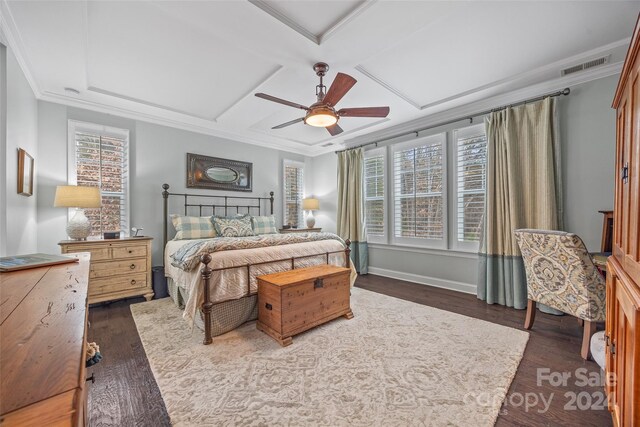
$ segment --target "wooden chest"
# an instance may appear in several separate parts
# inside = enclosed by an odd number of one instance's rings
[[[351,319],[353,315],[350,305],[350,269],[329,265],[321,265],[266,275],[258,277],[258,315],[257,328],[277,340],[283,347],[292,344],[292,336],[341,316]]]
[[[79,252],[91,252],[91,262],[89,288],[89,304],[137,296],[143,296],[149,301],[153,296],[151,277],[151,249],[152,237],[141,237],[137,238],[129,238],[102,240],[70,241],[59,241],[62,253]]]

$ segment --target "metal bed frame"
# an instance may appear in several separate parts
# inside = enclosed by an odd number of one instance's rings
[[[183,198],[183,212],[186,217],[190,209],[196,209],[201,217],[204,207],[206,212],[210,208],[213,216],[217,209],[224,210],[225,216],[235,209],[235,213],[239,213],[246,208],[246,213],[251,214],[253,208],[259,215],[263,214],[262,204],[268,201],[270,215],[274,213],[274,191],[269,192],[270,197],[225,196],[218,195],[186,193],[171,193],[167,190],[171,187],[166,183],[162,185],[163,209],[163,265],[165,260],[164,253],[168,240],[169,218],[169,197],[173,196]],[[203,286],[203,302],[200,308],[203,314],[205,327],[203,345],[211,344],[213,340],[211,328],[212,312],[215,305],[227,302],[223,301],[212,303],[210,297],[210,283],[213,272],[231,269],[247,268],[247,294],[243,298],[254,296],[250,290],[251,267],[266,264],[287,261],[291,261],[291,270],[295,269],[295,260],[325,255],[328,265],[330,254],[345,253],[345,267],[350,269],[350,240],[346,239],[345,244],[345,249],[340,251],[320,252],[316,254],[306,255],[223,268],[211,268],[209,265],[212,259],[211,254],[204,254],[199,257],[202,265],[200,272]],[[193,199],[213,199],[211,203],[193,202]]]

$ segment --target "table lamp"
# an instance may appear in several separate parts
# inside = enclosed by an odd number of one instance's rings
[[[66,228],[67,234],[72,240],[86,240],[91,232],[91,223],[84,213],[84,208],[101,208],[101,195],[99,187],[75,186],[57,186],[55,196],[54,207],[76,208],[75,214],[69,221]]]
[[[313,210],[319,210],[319,200],[314,198],[305,198],[302,202],[302,206],[303,210],[309,211],[307,216],[306,221],[307,228],[314,228],[315,224],[315,218],[313,215]]]

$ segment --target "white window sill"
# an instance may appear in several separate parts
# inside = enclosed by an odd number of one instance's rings
[[[459,250],[445,249],[429,248],[425,247],[408,245],[390,244],[369,242],[368,247],[374,249],[379,249],[396,251],[428,254],[442,256],[448,256],[471,259],[477,259],[478,255],[476,250]]]

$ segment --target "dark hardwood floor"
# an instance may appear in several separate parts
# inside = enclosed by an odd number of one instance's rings
[[[599,384],[582,386],[583,379],[588,376],[592,384],[599,382],[600,369],[594,362],[581,360],[580,353],[582,330],[575,318],[568,316],[557,317],[538,312],[525,353],[509,391],[496,426],[611,426],[612,422],[605,402],[600,402],[604,390]],[[96,384],[90,384],[88,405],[90,426],[156,426],[169,425],[169,420],[164,403],[150,368],[129,309],[130,304],[143,301],[143,299],[134,299],[91,308],[89,315],[90,323],[89,340],[99,342],[104,359],[100,363],[88,369],[88,375],[95,372]],[[522,330],[525,311],[485,304],[474,296],[373,275],[358,277],[357,287]],[[538,377],[547,371],[554,380],[561,374],[571,374],[564,384],[554,385],[544,378],[538,385]],[[577,409],[595,407],[600,406],[604,409]]]

